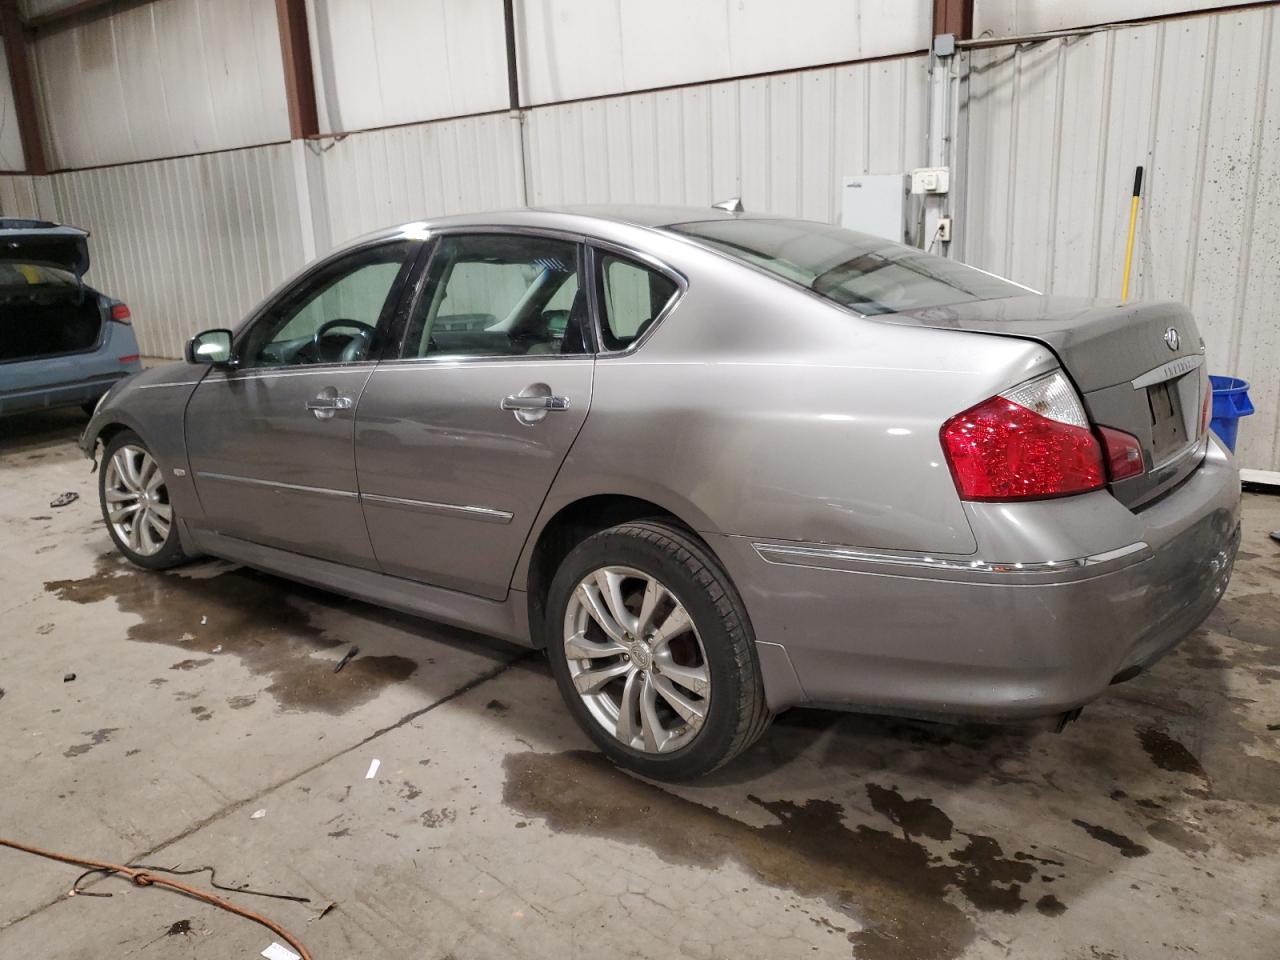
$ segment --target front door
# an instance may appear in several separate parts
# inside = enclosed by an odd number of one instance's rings
[[[454,233],[441,237],[432,256],[427,281],[410,317],[401,359],[380,364],[364,390],[356,421],[356,457],[367,524],[377,561],[387,573],[493,599],[503,599],[525,538],[589,410],[594,366],[594,345],[585,283],[579,285],[581,249],[570,240],[525,234]]]
[[[235,368],[211,370],[189,401],[185,421],[189,462],[204,513],[201,525],[217,533],[315,557],[373,568],[375,564],[360,505],[353,450],[355,406],[371,374],[419,242],[399,240],[362,248],[322,263],[262,311],[235,339]]]

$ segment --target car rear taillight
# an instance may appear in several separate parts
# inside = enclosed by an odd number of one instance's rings
[[[1063,373],[1059,370],[1014,387],[951,418],[943,425],[940,436],[943,449],[961,499],[975,501],[1007,501],[1041,499],[1086,492],[1103,487],[1106,477],[1102,446],[1092,431],[1080,399]]]
[[[1115,481],[1143,474],[1145,468],[1141,445],[1138,439],[1132,435],[1114,428],[1099,426],[1097,430],[1105,451],[1109,480]]]
[[[123,303],[115,303],[111,309],[111,319],[117,322],[125,324],[131,324],[131,313],[129,307]]]

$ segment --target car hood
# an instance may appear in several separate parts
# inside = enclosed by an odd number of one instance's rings
[[[55,225],[40,221],[8,220],[0,219],[0,262],[17,262],[44,265],[72,271],[79,280],[89,269],[88,232],[77,228]]]

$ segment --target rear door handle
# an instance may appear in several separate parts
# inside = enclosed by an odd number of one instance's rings
[[[354,402],[351,398],[343,396],[330,396],[323,394],[305,402],[306,409],[314,414],[317,419],[328,419],[333,417],[337,411],[353,409]]]
[[[501,409],[509,411],[540,412],[564,411],[570,408],[570,401],[569,397],[554,396],[527,396],[513,395],[504,398],[501,404]]]

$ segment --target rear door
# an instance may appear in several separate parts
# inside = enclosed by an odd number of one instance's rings
[[[586,417],[591,399],[595,347],[586,283],[580,283],[586,251],[574,239],[523,232],[456,232],[441,236],[432,255],[427,281],[410,314],[401,359],[380,363],[363,392],[355,425],[356,460],[367,526],[378,563],[386,573],[493,599],[504,599],[520,551],[544,498]]]
[[[234,369],[212,369],[195,390],[186,410],[186,440],[193,477],[205,514],[204,526],[225,535],[307,555],[370,568],[376,567],[360,507],[353,447],[354,408],[370,376],[421,242],[398,240],[368,246],[322,263],[268,306],[237,336],[233,351],[239,363]]]

